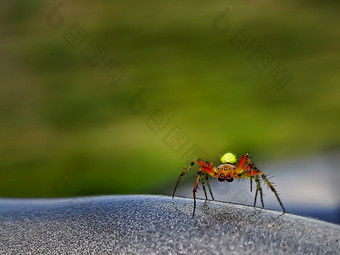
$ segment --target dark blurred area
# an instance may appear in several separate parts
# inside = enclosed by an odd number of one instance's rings
[[[229,150],[239,156],[248,151],[262,171],[272,173],[283,201],[290,205],[289,211],[340,223],[339,179],[340,123],[340,50],[339,1],[282,1],[278,2],[262,1],[240,3],[236,1],[111,1],[37,1],[3,1],[0,6],[0,78],[0,197],[56,197],[135,193],[170,194],[179,174],[188,162],[198,157],[218,163],[219,156]],[[192,187],[194,179],[186,176],[183,186]],[[240,187],[237,182],[230,185],[234,191]],[[265,189],[266,199],[271,199],[270,191]],[[191,196],[191,189],[182,195]]]

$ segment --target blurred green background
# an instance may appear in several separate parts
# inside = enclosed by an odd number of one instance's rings
[[[0,196],[13,197],[50,197],[104,194],[153,193],[167,194],[174,185],[181,170],[190,159],[205,156],[209,160],[218,160],[218,155],[230,150],[237,153],[250,152],[257,160],[271,162],[320,153],[339,148],[340,97],[340,52],[339,1],[243,1],[121,1],[2,1],[0,9],[1,30],[0,91]],[[279,64],[286,69],[290,78],[282,89],[270,72]],[[264,47],[267,58],[254,57],[259,46]],[[103,71],[113,58],[115,70],[109,74]],[[87,47],[93,41],[100,46],[89,52]],[[75,40],[73,45],[66,39]]]

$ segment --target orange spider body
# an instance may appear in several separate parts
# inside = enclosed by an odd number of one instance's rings
[[[254,179],[257,186],[255,196],[254,203],[254,207],[255,207],[258,194],[260,194],[261,202],[264,208],[262,189],[259,176],[261,176],[262,179],[266,184],[272,191],[276,197],[285,214],[285,209],[279,197],[277,192],[273,186],[269,181],[262,171],[258,170],[252,162],[248,154],[244,154],[236,165],[236,159],[234,155],[230,153],[226,153],[221,159],[222,164],[216,167],[211,162],[198,159],[194,161],[181,173],[179,177],[175,188],[172,197],[174,197],[177,187],[183,175],[184,175],[193,167],[195,163],[200,166],[195,184],[193,190],[194,206],[193,215],[194,217],[196,206],[196,193],[198,186],[201,181],[206,200],[207,199],[207,195],[205,187],[205,183],[206,181],[213,201],[214,199],[209,182],[208,177],[217,178],[221,182],[226,181],[231,183],[234,179],[243,178],[250,178],[250,189],[252,192],[252,180]]]

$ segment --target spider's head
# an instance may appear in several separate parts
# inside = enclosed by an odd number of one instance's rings
[[[218,181],[223,182],[223,181],[232,182],[234,179],[234,173],[236,168],[235,166],[236,160],[237,162],[235,155],[229,152],[227,153],[225,153],[220,159],[220,160],[222,164],[221,165],[217,167],[218,171]]]

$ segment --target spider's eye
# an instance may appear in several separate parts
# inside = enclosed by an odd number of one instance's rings
[[[224,178],[220,177],[218,177],[218,181],[220,182],[224,182],[226,180]]]
[[[228,175],[226,180],[229,182],[231,182],[235,179],[229,175]]]

